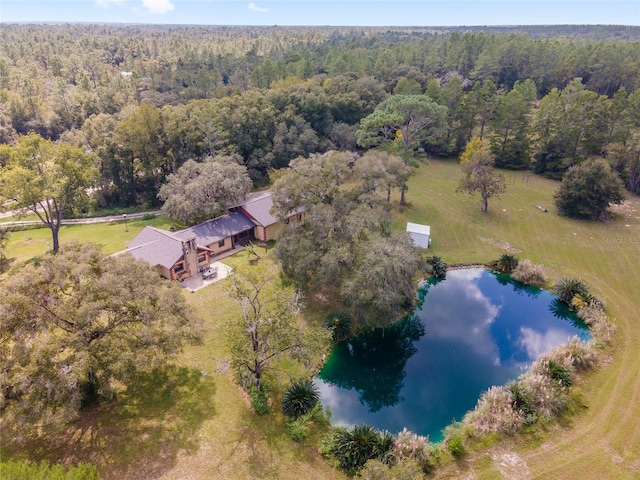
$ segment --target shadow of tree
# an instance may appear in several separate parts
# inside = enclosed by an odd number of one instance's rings
[[[42,442],[27,446],[30,460],[46,460],[52,463],[75,464],[82,462],[90,462],[98,467],[101,479],[138,479],[143,471],[145,478],[156,478],[174,466],[179,452],[194,452],[199,448],[198,431],[203,423],[216,415],[213,400],[215,392],[214,378],[204,376],[197,370],[175,366],[168,366],[151,372],[137,374],[116,400],[90,407],[83,412],[79,420],[70,425],[66,433],[56,438],[53,445]]]

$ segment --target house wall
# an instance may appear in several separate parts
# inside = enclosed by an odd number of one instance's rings
[[[208,249],[212,250],[211,255],[215,255],[232,249],[233,245],[231,237],[228,237],[222,240],[223,244],[219,246],[219,242],[215,242],[207,246]]]
[[[155,265],[157,266],[155,267],[159,275],[165,278],[170,279],[171,279],[171,273],[170,269],[167,268],[159,265]]]
[[[304,224],[305,216],[304,212],[299,214],[294,214],[290,216],[282,222],[280,221],[274,224],[267,226],[266,229],[260,226],[256,227],[256,238],[265,241],[273,240],[277,238],[277,236],[285,224],[294,223]],[[264,234],[264,230],[266,230],[266,239]]]
[[[188,268],[188,265],[185,266],[184,257],[177,262],[171,267],[170,272],[170,279],[174,280],[178,280],[186,278],[190,278],[191,274]]]

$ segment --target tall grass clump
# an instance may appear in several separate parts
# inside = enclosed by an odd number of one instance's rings
[[[515,280],[526,285],[530,285],[542,287],[547,283],[547,279],[542,265],[536,264],[527,259],[519,261],[517,266],[510,275]]]
[[[514,408],[515,403],[513,393],[506,388],[501,386],[493,386],[482,394],[474,410],[467,413],[464,418],[464,423],[470,425],[476,433],[483,435],[493,433],[508,434],[512,434],[518,431],[524,424],[524,416],[522,412],[518,411]]]
[[[397,436],[393,449],[393,454],[395,461],[399,464],[409,461],[416,462],[424,473],[428,473],[434,470],[440,460],[440,448],[429,442],[428,437],[418,435],[404,428]]]

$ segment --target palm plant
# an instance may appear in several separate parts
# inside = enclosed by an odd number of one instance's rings
[[[588,286],[579,280],[570,278],[563,278],[557,282],[553,288],[553,292],[560,300],[569,305],[570,305],[574,297],[579,294],[584,295],[588,295]]]
[[[351,431],[344,428],[339,428],[335,430],[332,449],[332,452],[338,461],[341,467],[351,473],[355,473],[362,468],[367,461],[371,459],[376,459],[385,462],[389,462],[392,448],[394,444],[394,437],[387,432],[380,432],[369,425],[364,424],[355,426]]]
[[[332,311],[327,314],[324,323],[325,327],[331,331],[334,342],[339,342],[347,339],[350,335],[352,322],[350,316],[343,312]]]
[[[499,272],[508,274],[514,271],[517,267],[519,262],[517,257],[513,255],[509,254],[504,254],[495,262],[496,268]]]
[[[443,261],[441,257],[437,256],[433,256],[428,262],[431,266],[432,273],[433,277],[438,278],[443,278],[446,276],[446,272],[448,267],[447,264]]]
[[[319,401],[319,391],[315,384],[310,380],[299,380],[293,382],[288,388],[283,396],[282,405],[283,413],[287,416],[296,418],[305,414],[311,410]]]

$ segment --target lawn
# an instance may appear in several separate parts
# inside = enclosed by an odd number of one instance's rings
[[[618,330],[613,346],[603,353],[610,361],[582,382],[582,402],[587,406],[563,421],[507,441],[487,451],[447,465],[437,472],[434,478],[560,478],[565,479],[640,478],[640,425],[638,421],[640,390],[640,331],[634,323],[640,306],[637,291],[640,284],[640,202],[635,196],[620,215],[610,222],[580,222],[556,216],[552,195],[558,184],[527,173],[508,174],[508,191],[502,198],[489,200],[489,213],[480,213],[478,199],[454,193],[460,171],[456,162],[435,160],[420,168],[410,182],[407,197],[410,204],[398,213],[394,228],[404,230],[406,221],[430,224],[433,242],[429,254],[441,255],[448,264],[486,262],[508,251],[545,265],[554,279],[564,276],[578,277],[589,284],[593,293],[603,299]],[[226,366],[220,325],[238,315],[238,307],[227,297],[228,279],[186,296],[206,324],[204,345],[187,349],[173,368],[154,376],[140,378],[135,388],[113,405],[88,413],[62,449],[32,451],[35,457],[68,462],[91,461],[98,465],[104,478],[221,479],[251,479],[255,478],[304,479],[344,478],[341,473],[329,467],[316,451],[317,438],[300,445],[288,439],[279,412],[265,417],[254,416]],[[127,232],[123,223],[62,227],[61,244],[73,240],[97,242],[107,253],[118,251],[147,223],[166,228],[169,222],[160,217],[151,221],[130,220]],[[7,253],[20,261],[45,252],[49,238],[48,229],[13,233]],[[247,263],[246,253],[224,260],[236,268]]]

